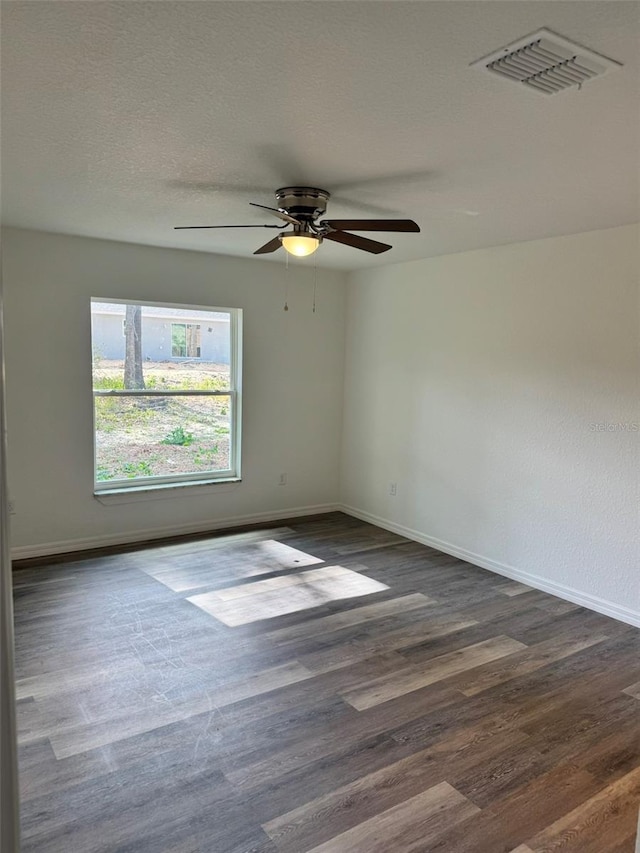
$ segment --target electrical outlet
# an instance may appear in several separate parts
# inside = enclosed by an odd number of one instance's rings
[[[391,482],[389,488],[389,493],[392,497],[397,495],[397,483],[395,482]]]
[[[8,513],[11,515],[15,515],[16,511],[15,507],[15,503],[13,500],[9,500],[8,503]]]
[[[278,485],[283,486],[287,485],[287,474],[288,473],[284,472],[279,475],[278,481]]]

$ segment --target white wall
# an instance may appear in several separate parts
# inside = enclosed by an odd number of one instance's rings
[[[312,313],[313,269],[292,265],[287,273],[283,265],[197,253],[9,229],[3,229],[9,461],[9,491],[17,512],[12,519],[12,543],[17,556],[136,538],[142,531],[146,536],[214,526],[242,516],[285,514],[290,511],[336,504],[338,497],[344,342],[344,273],[318,270],[317,313]],[[205,486],[97,500],[92,493],[93,468],[90,323],[89,300],[91,296],[149,300],[244,309],[244,392],[243,483]],[[289,312],[283,312],[285,278],[289,275]],[[277,486],[279,472],[288,473],[288,486]]]
[[[639,454],[638,271],[638,228],[633,226],[506,246],[358,272],[351,276],[347,304],[345,415],[343,436],[342,499],[357,514],[512,576],[532,580],[540,587],[628,620],[640,619],[640,552],[638,536]],[[595,431],[591,424],[627,424],[629,431]],[[397,497],[389,496],[389,482],[397,482]]]

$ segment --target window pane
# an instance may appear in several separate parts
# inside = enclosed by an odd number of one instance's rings
[[[91,305],[92,320],[93,374],[94,388],[98,390],[131,388],[157,390],[230,390],[231,332],[231,316],[229,312],[170,307],[129,305],[94,301]]]
[[[186,354],[186,326],[183,324],[172,324],[171,328],[172,330],[172,357],[184,357]]]
[[[95,397],[96,463],[96,481],[104,483],[115,480],[223,471],[230,468],[231,414],[231,399],[227,396],[213,397],[161,396],[115,397]]]

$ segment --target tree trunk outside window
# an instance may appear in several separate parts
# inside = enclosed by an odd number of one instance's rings
[[[127,305],[125,320],[125,352],[124,375],[124,388],[128,390],[140,390],[145,388],[142,359],[142,350],[141,305]]]

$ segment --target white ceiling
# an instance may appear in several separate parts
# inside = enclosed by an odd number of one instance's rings
[[[172,225],[270,222],[247,202],[274,204],[272,191],[282,185],[305,184],[327,189],[340,199],[330,203],[330,216],[410,216],[422,226],[421,235],[388,235],[395,248],[381,257],[326,242],[316,256],[319,265],[349,269],[625,224],[638,219],[639,4],[634,2],[456,2],[294,1],[284,2],[27,2],[2,3],[2,208],[6,225],[245,256],[274,235],[266,230],[174,232]],[[468,66],[473,61],[544,26],[625,64],[623,68],[577,89],[547,97]]]

